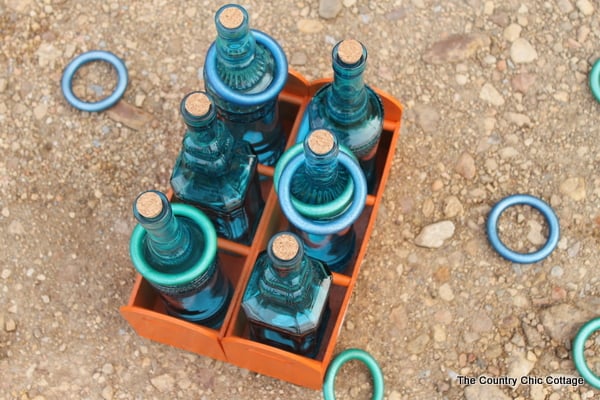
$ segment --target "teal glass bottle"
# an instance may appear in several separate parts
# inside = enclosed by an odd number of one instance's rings
[[[333,81],[320,88],[311,100],[303,117],[297,138],[297,142],[302,142],[311,130],[322,128],[332,131],[337,137],[340,143],[348,147],[359,160],[366,177],[369,190],[374,190],[375,180],[376,154],[383,126],[383,106],[380,98],[369,86],[364,83],[363,74],[366,66],[367,56],[366,48],[356,40],[348,39],[340,42],[334,46],[332,53]]]
[[[135,268],[158,292],[163,300],[168,314],[192,322],[214,328],[221,327],[232,295],[231,284],[221,271],[217,254],[216,233],[209,219],[199,210],[191,206],[183,204],[170,204],[163,193],[156,191],[145,191],[137,197],[133,205],[133,213],[138,222],[132,234],[130,242],[130,255]]]
[[[255,264],[242,300],[242,308],[248,320],[251,339],[292,352],[310,357],[316,356],[330,314],[328,301],[332,278],[331,274],[322,263],[306,256],[299,238],[290,232],[279,232],[271,238],[265,251],[260,254]]]
[[[224,123],[216,118],[215,108],[205,92],[190,92],[181,102],[180,112],[187,127],[187,131],[184,137],[181,151],[176,161],[170,180],[175,196],[179,201],[199,207],[212,221],[219,236],[244,244],[251,242],[264,205],[260,189],[257,171],[258,159],[247,142],[234,140]]]
[[[326,129],[318,129],[311,132],[306,138],[303,144],[297,144],[284,154],[277,166],[274,177],[283,212],[291,223],[293,232],[298,234],[304,243],[306,255],[324,262],[332,272],[343,272],[349,265],[356,250],[356,236],[353,224],[358,214],[348,220],[346,214],[355,200],[355,182],[350,173],[352,171],[339,163],[341,153],[336,136]],[[303,158],[303,162],[292,176],[289,186],[291,204],[287,205],[281,202],[283,188],[281,181],[282,174],[293,158]],[[364,195],[358,200],[363,206],[366,198],[366,189],[364,182],[364,175],[357,165],[356,160],[349,149],[344,148],[343,156],[352,161],[356,167],[354,171],[362,180]],[[309,224],[293,218],[290,214],[290,208],[320,227],[327,229],[329,224],[332,228],[325,234],[312,230]],[[340,224],[340,217],[346,222]]]
[[[287,60],[284,52],[274,39],[260,31],[250,29],[248,12],[238,4],[226,4],[218,10],[215,17],[217,37],[207,52],[204,69],[204,77],[206,92],[214,99],[219,115],[225,122],[236,139],[243,139],[250,143],[258,156],[260,164],[275,165],[285,146],[285,136],[279,118],[277,99],[287,79]]]

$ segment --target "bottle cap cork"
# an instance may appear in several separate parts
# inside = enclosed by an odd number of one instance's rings
[[[359,62],[363,54],[363,49],[361,43],[356,40],[352,39],[346,39],[339,44],[337,53],[340,60],[346,64],[355,64]]]
[[[154,218],[158,216],[163,210],[163,206],[161,198],[157,193],[149,191],[142,194],[137,198],[136,203],[136,208],[140,215],[146,218]]]
[[[212,102],[206,94],[197,92],[190,95],[186,98],[185,103],[185,107],[186,111],[195,116],[200,117],[205,116],[209,112]]]
[[[244,18],[242,11],[237,7],[231,6],[226,8],[219,14],[219,21],[225,28],[230,29],[234,29],[238,28],[242,25]]]
[[[287,234],[281,234],[274,239],[272,243],[272,252],[274,256],[283,261],[289,261],[293,259],[299,252],[299,244],[297,240],[294,236]]]
[[[325,129],[319,129],[312,132],[311,133],[308,138],[308,146],[310,150],[319,155],[323,155],[329,153],[333,149],[334,145],[334,139],[333,134],[329,131]]]

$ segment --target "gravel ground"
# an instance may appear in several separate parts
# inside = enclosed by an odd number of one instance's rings
[[[387,399],[591,399],[600,397],[589,385],[465,385],[457,376],[577,377],[569,346],[579,325],[597,315],[600,294],[595,266],[600,256],[600,143],[597,139],[600,107],[588,90],[587,74],[600,53],[600,6],[592,0],[407,0],[385,1],[345,0],[335,19],[321,18],[318,1],[245,2],[252,25],[279,40],[294,68],[310,79],[331,75],[330,50],[334,43],[348,36],[362,40],[370,52],[365,81],[394,95],[406,106],[403,127],[382,207],[336,350],[359,346],[375,355],[384,370]],[[140,191],[151,188],[165,189],[184,129],[177,112],[180,99],[190,90],[200,88],[204,55],[215,35],[213,15],[220,4],[207,1],[132,1],[4,0],[0,2],[0,297],[0,399],[319,399],[322,394],[139,338],[117,311],[128,299],[135,275],[128,254],[128,237],[134,225],[130,203]],[[562,240],[548,259],[532,265],[517,265],[500,258],[488,245],[484,228],[487,211],[503,196],[527,192],[548,201],[559,215]],[[124,101],[138,110],[131,116],[117,110],[93,114],[77,111],[64,101],[59,84],[63,68],[74,56],[92,49],[107,49],[125,59],[131,77]],[[500,221],[501,237],[515,249],[528,252],[545,242],[546,224],[538,213],[523,205],[507,211]],[[115,84],[115,73],[99,62],[83,68],[74,83],[76,93],[88,99],[105,96]],[[370,399],[371,383],[364,367],[350,363],[342,370],[337,391],[339,399]],[[587,353],[591,366],[600,372],[600,339],[594,339]]]

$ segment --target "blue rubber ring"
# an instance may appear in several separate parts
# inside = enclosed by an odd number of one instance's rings
[[[487,223],[487,232],[488,238],[492,246],[501,256],[510,261],[522,264],[528,264],[538,262],[545,258],[554,250],[558,243],[560,234],[560,229],[557,216],[549,205],[540,199],[530,195],[524,194],[516,194],[504,198],[493,207],[488,216]],[[499,238],[498,233],[498,221],[501,214],[509,207],[515,205],[528,205],[536,209],[543,215],[547,222],[549,231],[548,238],[544,246],[540,249],[532,253],[521,253],[513,251],[506,247]]]
[[[589,77],[589,82],[592,93],[598,102],[600,102],[600,58],[595,63],[591,70]]]
[[[123,61],[111,52],[100,50],[95,50],[81,54],[71,61],[64,70],[61,82],[61,86],[64,97],[72,106],[80,110],[90,112],[97,112],[105,110],[111,107],[119,101],[125,92],[128,82],[128,74],[127,69]],[[105,61],[114,67],[117,73],[117,84],[113,93],[107,97],[97,102],[86,102],[81,100],[73,93],[72,86],[72,81],[74,76],[78,69],[84,65],[94,61]]]
[[[357,360],[363,362],[369,370],[373,379],[373,395],[372,400],[382,400],[384,393],[384,380],[382,371],[376,360],[366,351],[359,349],[347,349],[338,355],[331,363],[327,371],[323,387],[323,392],[324,400],[335,400],[335,391],[334,387],[335,379],[342,365],[351,360]]]
[[[584,353],[585,343],[593,333],[600,329],[600,318],[596,318],[589,321],[581,327],[574,339],[572,347],[572,353],[575,366],[578,371],[587,383],[595,388],[600,390],[600,378],[591,370],[587,364]]]
[[[337,218],[325,222],[317,221],[313,221],[301,215],[293,206],[291,198],[291,181],[294,174],[297,170],[304,162],[304,154],[302,153],[291,159],[286,167],[280,174],[278,196],[281,209],[290,223],[300,229],[311,234],[322,235],[327,235],[336,233],[341,231],[352,225],[362,212],[364,208],[367,194],[367,190],[366,179],[362,170],[357,162],[351,156],[341,151],[338,156],[338,162],[347,168],[349,174],[354,183],[354,190],[352,202],[349,208]]]
[[[287,65],[287,59],[282,49],[276,41],[265,33],[255,30],[251,30],[257,43],[264,45],[273,55],[276,68],[275,75],[270,85],[263,91],[252,94],[244,94],[230,88],[222,81],[217,72],[217,53],[216,46],[214,42],[210,46],[206,56],[205,65],[206,80],[219,97],[228,102],[248,107],[260,105],[272,100],[276,98],[282,90],[287,80],[288,74]]]
[[[294,208],[299,211],[302,215],[316,219],[326,219],[338,214],[346,209],[352,198],[352,194],[354,190],[354,182],[350,178],[344,190],[335,200],[322,204],[311,204],[300,201],[294,196],[291,198]],[[296,143],[285,152],[281,156],[276,164],[273,176],[273,181],[275,192],[278,193],[279,181],[281,172],[287,165],[289,160],[304,152],[302,143]],[[352,152],[345,145],[339,145],[339,150],[344,152],[352,157],[356,160]]]

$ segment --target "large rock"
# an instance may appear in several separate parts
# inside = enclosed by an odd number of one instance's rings
[[[319,14],[321,18],[330,19],[335,18],[340,11],[342,7],[342,0],[320,0],[319,5]]]
[[[438,248],[442,246],[445,240],[450,238],[454,235],[455,227],[454,222],[447,221],[441,221],[424,227],[419,235],[415,239],[415,243],[417,246],[431,248]]]
[[[486,35],[481,33],[470,33],[468,34],[455,34],[451,35],[447,38],[433,44],[431,48],[423,55],[423,60],[428,63],[433,64],[453,63],[462,61],[472,56],[481,48],[490,46],[491,42],[490,38]]]
[[[538,56],[536,51],[534,47],[527,40],[523,38],[519,38],[514,41],[511,46],[510,53],[511,59],[516,63],[529,63],[534,61]]]
[[[541,312],[541,322],[549,336],[556,341],[563,344],[566,340],[572,340],[580,326],[594,316],[591,313],[580,309],[568,304],[561,304],[546,309]]]

